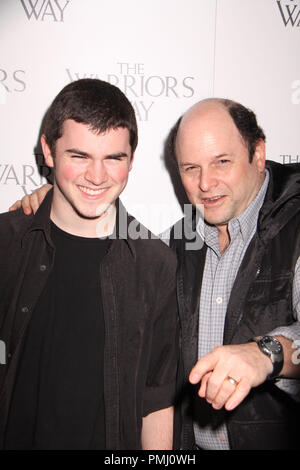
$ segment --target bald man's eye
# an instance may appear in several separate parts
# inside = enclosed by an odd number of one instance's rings
[[[230,162],[230,160],[228,159],[221,159],[217,161],[217,165],[222,166],[227,166]]]
[[[199,168],[196,166],[187,166],[189,167],[185,167],[184,171],[189,172],[197,170]]]

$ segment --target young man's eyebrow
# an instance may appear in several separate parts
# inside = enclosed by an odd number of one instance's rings
[[[86,152],[82,151],[78,149],[73,149],[67,149],[65,152],[67,153],[74,154],[82,156],[91,157],[92,155]],[[103,158],[118,158],[129,157],[129,155],[127,153],[123,152],[118,152],[116,153],[104,155],[106,156]]]
[[[78,149],[72,148],[73,149],[68,149],[65,151],[66,153],[75,154],[83,156],[89,156],[91,155],[86,152],[82,151]]]
[[[105,158],[117,158],[128,157],[128,154],[124,152],[118,152],[120,153],[115,153],[106,155]]]

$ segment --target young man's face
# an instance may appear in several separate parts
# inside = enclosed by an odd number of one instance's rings
[[[72,218],[92,219],[99,218],[107,209],[110,205],[114,203],[126,186],[131,165],[131,148],[129,140],[129,131],[125,128],[112,129],[102,134],[98,134],[90,130],[88,125],[76,122],[72,120],[66,120],[63,125],[63,132],[61,137],[57,140],[55,158],[51,154],[50,150],[43,137],[42,144],[47,165],[55,168],[55,174],[53,206],[56,212],[60,213],[60,217],[64,216],[68,220],[72,221]]]

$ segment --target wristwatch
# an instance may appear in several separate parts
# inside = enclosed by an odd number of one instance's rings
[[[270,358],[273,364],[273,369],[272,373],[268,375],[267,380],[271,380],[277,377],[282,370],[284,357],[283,354],[283,349],[281,343],[275,338],[271,336],[259,336],[252,338],[257,344],[260,350],[266,355]]]

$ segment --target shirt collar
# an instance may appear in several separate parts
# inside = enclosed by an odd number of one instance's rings
[[[46,239],[49,245],[54,248],[51,236],[50,214],[53,195],[53,187],[46,195],[42,203],[36,213],[33,217],[32,222],[27,229],[22,239],[22,244],[24,240],[31,232],[39,230],[43,231]],[[134,242],[129,236],[128,231],[128,224],[134,218],[128,214],[119,198],[116,202],[117,211],[116,224],[114,232],[110,238],[124,240],[128,247],[134,259],[136,259],[136,252]]]
[[[53,189],[51,189],[46,195],[43,201],[38,209],[36,213],[32,218],[32,223],[28,227],[24,234],[22,240],[22,244],[25,239],[31,232],[39,230],[43,231],[45,236],[46,240],[50,246],[54,247],[51,238],[50,214],[53,195]]]
[[[134,259],[136,259],[136,252],[134,240],[132,240],[128,231],[128,226],[134,219],[126,210],[123,204],[119,198],[118,198],[116,202],[117,213],[116,214],[116,221],[115,228],[113,234],[108,238],[115,239],[119,239],[124,240],[128,247]]]
[[[259,212],[263,204],[268,186],[269,182],[269,172],[265,169],[265,178],[263,183],[257,195],[245,210],[245,211],[236,218],[239,224],[240,229],[244,242],[247,242],[253,235],[253,233],[256,229]],[[234,219],[229,222],[232,222],[236,219]]]

